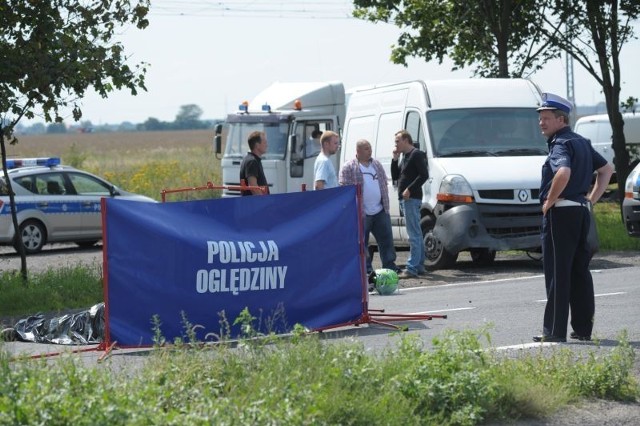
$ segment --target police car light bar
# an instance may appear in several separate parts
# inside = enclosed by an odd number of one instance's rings
[[[33,166],[43,166],[50,167],[55,166],[60,164],[60,157],[40,157],[38,158],[10,159],[7,159],[7,168],[10,169]]]

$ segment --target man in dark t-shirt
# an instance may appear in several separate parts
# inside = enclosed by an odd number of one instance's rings
[[[267,152],[268,144],[266,136],[264,132],[254,131],[248,136],[248,142],[250,150],[244,158],[240,168],[240,180],[245,182],[245,184],[254,188],[241,191],[243,196],[256,195],[265,195],[269,193],[268,185],[261,161],[261,157]]]
[[[425,273],[424,263],[426,255],[422,232],[420,224],[422,199],[423,195],[422,186],[428,179],[428,168],[426,156],[424,152],[414,147],[411,135],[407,130],[401,130],[395,134],[395,147],[391,164],[391,171],[392,179],[398,182],[398,194],[400,205],[404,214],[406,230],[409,238],[410,252],[406,265],[406,269],[399,274],[399,278],[415,278]],[[399,160],[400,154],[404,155],[402,161]]]

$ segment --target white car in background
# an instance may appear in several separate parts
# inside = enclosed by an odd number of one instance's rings
[[[638,163],[629,175],[625,183],[625,196],[622,205],[623,220],[628,234],[633,237],[640,237],[640,163]]]
[[[41,251],[46,243],[73,242],[82,247],[90,247],[97,243],[102,237],[101,198],[111,197],[148,202],[157,202],[149,197],[126,192],[105,180],[89,173],[67,166],[60,165],[60,159],[56,157],[43,157],[45,158],[7,159],[8,174],[14,192],[19,228],[26,253],[31,254]],[[11,215],[11,209],[8,188],[4,176],[0,176],[0,244],[17,246]]]

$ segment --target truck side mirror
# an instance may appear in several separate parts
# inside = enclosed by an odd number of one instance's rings
[[[293,158],[297,152],[297,135],[293,134],[290,137],[290,149],[291,157]]]
[[[214,134],[215,134],[214,139],[214,151],[216,155],[216,158],[220,159],[221,150],[222,138],[222,124],[218,123],[215,127]]]

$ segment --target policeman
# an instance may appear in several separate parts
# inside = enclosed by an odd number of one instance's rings
[[[537,342],[566,342],[569,309],[571,313],[572,339],[591,340],[595,308],[593,282],[589,267],[591,256],[587,240],[591,217],[589,209],[600,199],[608,184],[614,168],[598,153],[592,148],[590,141],[573,132],[568,124],[572,105],[568,100],[554,94],[544,93],[542,105],[538,108],[540,129],[548,139],[549,154],[543,166],[540,193],[543,214],[542,231],[543,262],[547,297],[543,323],[543,334],[532,338]],[[595,186],[589,191],[594,171],[596,175]]]

